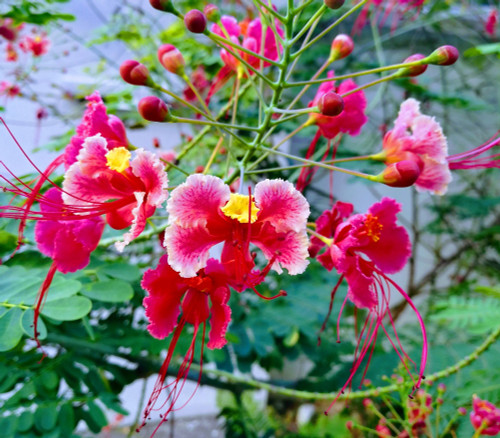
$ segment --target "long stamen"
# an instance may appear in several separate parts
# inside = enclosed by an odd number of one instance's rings
[[[271,297],[267,297],[258,292],[256,288],[253,286],[251,286],[251,288],[255,294],[259,296],[261,298],[268,301],[273,300],[282,296],[287,296],[287,292],[283,290],[279,290],[281,291],[277,294]]]
[[[338,282],[337,283],[334,287],[331,292],[329,307],[327,314],[318,334],[317,339],[317,345],[320,346],[321,344],[321,335],[324,331],[328,322],[329,318],[330,318],[333,307],[334,298],[337,291],[344,278],[343,273],[339,278]]]

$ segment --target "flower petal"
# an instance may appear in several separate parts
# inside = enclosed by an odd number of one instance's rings
[[[181,277],[194,277],[199,270],[205,267],[209,256],[209,249],[213,246],[222,241],[221,239],[212,235],[203,226],[193,226],[186,228],[175,224],[169,226],[165,231],[165,244],[169,258],[170,266],[179,273]]]
[[[230,189],[221,179],[213,176],[196,174],[188,177],[186,181],[173,190],[167,204],[167,210],[169,213],[169,223],[173,224],[175,223],[180,224],[185,227],[194,227],[200,225],[206,225],[209,220],[219,221],[219,209],[226,204],[230,197]]]
[[[258,215],[258,222],[266,221],[273,225],[277,232],[282,232],[291,231],[300,232],[305,229],[310,211],[308,202],[305,198],[290,182],[278,179],[266,180],[258,183],[255,188],[255,202],[260,211]]]
[[[156,269],[151,269],[145,272],[141,284],[141,286],[150,294],[142,300],[145,308],[146,315],[150,322],[148,329],[151,335],[159,339],[163,339],[171,333],[177,324],[178,317],[180,313],[180,304],[182,296],[187,288],[180,277],[168,264],[168,258],[165,254],[161,259]]]

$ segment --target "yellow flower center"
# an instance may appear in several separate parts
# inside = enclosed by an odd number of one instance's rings
[[[249,219],[249,204],[250,200],[248,195],[234,194],[230,194],[230,199],[225,206],[220,209],[226,216],[237,220],[241,223],[248,223],[250,218],[250,222],[253,223],[257,220],[257,214],[259,210],[252,199],[250,208],[251,214]]]
[[[111,150],[105,155],[107,161],[107,165],[110,169],[121,173],[125,171],[130,165],[129,160],[130,162],[131,155],[130,151],[123,147],[118,147]]]
[[[371,238],[374,242],[378,242],[380,240],[381,230],[383,229],[383,225],[378,221],[378,217],[374,216],[370,214],[367,214],[365,220],[365,231],[367,236]]]

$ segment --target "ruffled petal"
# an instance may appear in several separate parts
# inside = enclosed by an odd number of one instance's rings
[[[309,205],[305,197],[289,182],[278,179],[266,180],[258,183],[255,188],[255,201],[257,206],[260,210],[258,214],[258,222],[266,221],[273,225],[277,232],[282,232],[291,231],[300,232],[305,229],[308,217],[310,213]]]
[[[167,210],[169,214],[169,223],[173,224],[177,223],[185,227],[205,226],[210,221],[220,221],[219,214],[220,208],[226,204],[230,198],[230,189],[221,179],[213,176],[196,174],[188,177],[186,181],[173,190],[167,204]]]
[[[420,157],[422,158],[424,163],[424,169],[415,183],[417,190],[421,192],[424,191],[429,191],[437,195],[444,195],[452,178],[448,163],[445,161],[441,162],[425,155]]]
[[[213,246],[222,241],[221,239],[212,235],[203,226],[193,226],[186,228],[174,224],[169,226],[165,231],[165,244],[169,258],[169,262],[172,268],[179,273],[181,277],[194,277],[199,270],[205,267],[209,256],[209,249]]]
[[[381,201],[375,204],[369,209],[368,213],[376,217],[382,228],[380,233],[379,240],[364,248],[362,250],[375,264],[383,273],[392,274],[398,272],[404,267],[411,254],[412,247],[408,233],[404,227],[396,225],[397,219],[397,214],[401,209],[401,205],[394,200],[389,198],[383,198]]]
[[[168,185],[168,177],[163,165],[156,155],[151,152],[146,151],[141,148],[135,151],[135,157],[130,163],[130,167],[134,175],[141,180],[141,181],[147,194],[146,204],[156,207],[160,207],[165,202],[168,197],[168,193],[167,189]]]
[[[182,307],[183,318],[189,323],[197,327],[208,319],[210,313],[208,305],[208,295],[195,289],[189,288],[186,293],[182,301],[181,307]]]
[[[373,270],[369,264],[358,256],[352,256],[353,267],[345,276],[348,286],[348,298],[357,308],[366,308],[370,309],[376,306],[378,303],[377,295],[374,288]]]
[[[231,317],[231,309],[227,304],[230,295],[229,288],[224,286],[216,288],[210,295],[212,305],[210,309],[211,313],[209,339],[207,345],[208,348],[213,349],[220,349],[227,343],[225,336]]]
[[[282,274],[282,268],[287,268],[289,275],[296,275],[304,272],[309,263],[307,259],[309,254],[308,251],[309,241],[305,232],[298,233],[291,231],[284,233],[277,233],[272,226],[264,226],[258,236],[252,238],[252,242],[263,251],[266,258],[270,260],[276,257],[272,267],[278,273]]]
[[[156,269],[151,269],[145,272],[142,280],[141,285],[149,294],[143,301],[146,315],[149,321],[148,330],[152,336],[162,339],[169,335],[175,328],[180,312],[180,305],[182,296],[188,287],[179,276],[169,265],[167,256],[163,256],[160,261]]]

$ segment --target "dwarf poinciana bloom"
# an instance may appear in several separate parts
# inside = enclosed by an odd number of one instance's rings
[[[267,26],[263,42],[263,28],[261,20],[257,18],[253,20],[245,20],[239,23],[235,17],[224,15],[220,20],[223,26],[224,30],[217,24],[212,24],[211,31],[223,38],[229,38],[234,43],[262,56],[273,61],[277,61],[282,51],[282,49],[272,28]],[[246,72],[239,59],[232,55],[231,52],[236,53],[243,59],[257,70],[260,66],[267,67],[269,63],[231,46],[227,45],[227,48],[221,49],[220,54],[221,58],[224,63],[224,67],[220,70],[208,93],[207,100],[210,100],[211,96],[217,92],[229,78],[236,74],[240,77],[244,76]],[[276,30],[282,38],[284,34],[280,21],[276,20]],[[248,73],[252,75],[254,74],[249,68]]]
[[[416,437],[418,437],[425,433],[427,426],[426,420],[433,411],[432,404],[432,396],[424,391],[419,389],[416,394],[415,398],[407,400],[408,414],[408,420],[412,428],[412,434]]]
[[[383,151],[373,157],[389,164],[405,160],[412,160],[418,163],[421,172],[415,183],[417,190],[422,191],[428,191],[442,195],[447,191],[447,187],[451,180],[451,175],[447,159],[448,153],[447,141],[439,124],[433,117],[421,114],[420,109],[420,103],[411,97],[402,103],[393,129],[388,132],[383,139]]]
[[[20,94],[20,88],[17,84],[13,84],[7,81],[1,81],[0,84],[0,95],[6,96],[6,98],[11,98],[15,97]]]
[[[500,409],[490,402],[481,399],[474,395],[473,398],[473,410],[470,415],[470,419],[474,429],[479,430],[480,428],[480,435],[495,436],[500,433]]]
[[[496,29],[498,24],[498,11],[496,8],[492,8],[486,20],[484,28],[486,33],[492,37],[494,37],[496,33]]]
[[[166,387],[169,391],[167,399],[162,406],[166,405],[166,411],[162,418],[160,424],[167,419],[167,415],[173,410],[183,388],[184,383],[194,358],[196,338],[201,325],[203,335],[200,356],[202,360],[207,320],[210,320],[210,331],[208,337],[207,347],[211,349],[220,349],[226,344],[225,334],[231,317],[231,311],[227,303],[230,296],[226,273],[223,266],[217,261],[213,259],[208,260],[204,269],[200,270],[196,277],[186,278],[182,277],[170,267],[168,258],[165,254],[160,260],[158,267],[145,272],[141,285],[148,292],[148,296],[143,300],[147,318],[150,322],[148,329],[153,336],[161,340],[173,332],[173,337],[169,346],[167,356],[162,366],[154,389],[144,413],[146,420],[162,392]],[[164,381],[179,337],[186,324],[191,324],[194,328],[190,345],[174,382],[164,386]]]
[[[386,275],[396,273],[404,267],[411,253],[411,243],[404,227],[397,225],[397,214],[402,206],[390,198],[384,198],[379,202],[374,204],[366,214],[350,215],[353,205],[345,203],[336,203],[331,211],[324,212],[317,220],[317,236],[311,240],[317,248],[328,244],[327,250],[316,258],[328,270],[336,269],[341,276],[332,292],[332,300],[341,282],[345,278],[348,285],[347,298],[358,308],[365,308],[370,311],[359,337],[351,374],[342,390],[348,386],[371,346],[373,350],[380,326],[405,364],[405,359],[410,360],[402,347],[396,334],[398,348],[392,340],[382,321],[387,315],[394,330],[394,326],[389,307],[390,286],[395,287],[409,303],[416,313],[422,328],[424,344],[419,375],[415,388],[420,385],[426,361],[427,350],[425,328],[419,313],[406,293]]]
[[[412,12],[418,14],[426,0],[369,0],[363,8],[360,14],[356,20],[353,28],[353,32],[356,33],[360,32],[369,21],[370,11],[374,11],[378,18],[380,18],[379,22],[382,26],[391,14],[393,14],[391,29],[394,31],[398,23],[404,16],[404,15]]]
[[[19,45],[20,49],[26,53],[32,52],[30,53],[35,57],[39,57],[47,53],[49,49],[50,45],[50,41],[45,34],[40,34],[33,37],[29,36],[25,36],[19,41]]]
[[[308,159],[312,157],[316,149],[317,144],[322,135],[328,140],[328,146],[322,159],[326,159],[331,149],[331,140],[341,133],[355,136],[359,134],[362,128],[367,121],[365,113],[367,102],[364,92],[360,90],[343,98],[344,109],[338,116],[327,116],[317,113],[311,113],[308,120],[306,121],[306,125],[316,125],[318,130],[307,151],[305,157]],[[317,107],[322,97],[331,91],[341,95],[358,87],[353,80],[349,79],[341,82],[337,87],[334,81],[329,81],[321,84],[313,100],[309,103],[309,107]],[[301,191],[309,184],[318,168],[313,167],[303,168],[297,180],[297,189]],[[334,78],[334,71],[328,71],[327,78]],[[332,158],[335,158],[336,146],[332,151]]]
[[[12,43],[8,43],[6,46],[6,61],[9,62],[14,62],[18,60],[18,54],[16,50],[14,45]]]
[[[167,204],[170,226],[166,229],[165,239],[170,265],[183,277],[194,277],[199,270],[205,267],[209,256],[209,249],[219,243],[224,242],[221,260],[234,275],[232,286],[240,291],[248,287],[249,276],[254,266],[253,257],[249,248],[250,242],[261,249],[264,255],[269,261],[270,267],[280,273],[285,267],[291,275],[303,273],[308,263],[307,258],[308,240],[306,234],[306,222],[309,215],[309,206],[305,198],[288,182],[279,179],[262,181],[257,184],[253,196],[231,193],[230,187],[217,177],[206,175],[192,175],[173,191]]]
[[[106,139],[108,148],[123,147],[128,147],[128,142],[125,127],[122,121],[116,116],[107,114],[107,109],[98,91],[97,91],[86,97],[88,103],[81,122],[76,129],[76,133],[71,139],[64,152],[64,161],[67,168],[76,161],[76,158],[86,138],[99,134]]]
[[[52,214],[60,219],[41,221],[35,225],[35,240],[41,253],[51,258],[53,262],[39,292],[35,308],[34,329],[36,340],[38,335],[37,330],[38,317],[46,295],[56,271],[64,273],[74,272],[87,266],[90,260],[90,254],[96,249],[104,229],[105,223],[99,216],[76,221],[72,220],[65,221],[63,213],[64,207],[61,195],[61,191],[56,188],[51,188],[44,195],[44,200],[39,204],[43,214]]]
[[[130,230],[123,236],[123,241],[116,244],[117,249],[121,250],[144,230],[148,218],[153,215],[157,207],[161,206],[167,198],[168,177],[161,162],[153,153],[139,149],[134,152],[135,156],[131,161],[131,153],[123,147],[110,148],[105,138],[98,134],[85,140],[75,161],[66,172],[62,188],[63,192],[63,199],[69,211],[74,213],[75,217],[95,216],[105,214],[107,222],[112,228],[121,229],[131,226]]]

